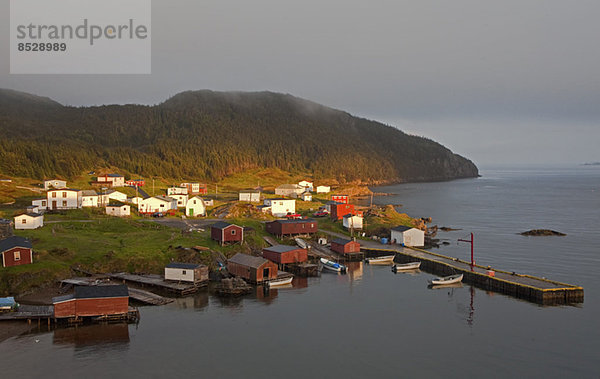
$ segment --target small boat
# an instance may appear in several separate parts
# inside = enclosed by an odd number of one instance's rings
[[[274,279],[267,282],[267,285],[270,287],[284,286],[292,283],[293,277],[294,276],[288,276],[290,277],[286,277]]]
[[[463,278],[463,274],[457,274],[455,275],[454,275],[438,278],[433,279],[428,282],[432,285],[444,285],[457,283],[461,282]]]
[[[395,255],[392,255],[388,256],[383,256],[370,258],[366,258],[365,261],[370,264],[381,264],[383,265],[388,264],[392,264],[395,257]]]
[[[396,264],[392,266],[392,271],[396,272],[397,271],[410,270],[414,270],[419,269],[421,262],[419,261],[417,262],[411,262],[403,264]]]
[[[300,238],[297,237],[293,239],[295,240],[295,241],[298,246],[303,249],[307,249],[308,245],[307,242]]]
[[[328,260],[324,258],[320,258],[320,260],[323,265],[323,267],[329,270],[337,272],[346,272],[348,268],[344,265],[333,261]]]

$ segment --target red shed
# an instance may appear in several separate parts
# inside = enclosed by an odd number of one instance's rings
[[[129,309],[129,293],[126,285],[108,285],[106,286],[76,286],[73,294],[53,298],[54,310],[54,318],[95,317],[121,315],[127,314]]]
[[[331,206],[331,210],[330,215],[332,219],[337,220],[342,220],[344,215],[350,214],[354,215],[355,213],[354,205],[352,204],[332,204]]]
[[[265,227],[266,231],[274,235],[281,237],[285,235],[312,234],[318,232],[318,222],[312,219],[289,219],[287,220],[277,220],[270,222],[266,223]]]
[[[331,250],[332,250],[340,254],[356,253],[360,252],[360,243],[355,241],[339,238],[331,241]]]
[[[237,276],[254,283],[260,283],[274,279],[276,279],[278,275],[278,265],[266,259],[241,253],[238,253],[227,261],[227,269],[230,274]]]
[[[33,255],[31,242],[25,238],[17,236],[13,236],[8,238],[7,238],[0,241],[0,254],[2,257],[2,261],[3,267],[15,266],[33,263]]]
[[[219,241],[221,245],[228,243],[234,243],[243,241],[243,227],[232,224],[225,222],[217,222],[211,226],[211,238],[214,240]]]
[[[263,257],[271,261],[281,264],[300,263],[307,262],[308,258],[307,251],[308,250],[300,248],[296,246],[280,245],[274,245],[274,246],[263,248]]]
[[[331,200],[336,202],[344,204],[348,204],[349,202],[349,196],[347,195],[331,195]]]

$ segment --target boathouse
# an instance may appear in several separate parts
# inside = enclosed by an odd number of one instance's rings
[[[278,274],[278,268],[277,264],[266,259],[241,253],[238,253],[227,261],[227,269],[230,274],[240,277],[253,283],[262,283],[277,278]]]
[[[307,262],[308,258],[307,251],[306,249],[299,248],[298,246],[280,245],[274,245],[274,246],[263,248],[263,257],[273,262],[280,264],[287,264],[300,263]]]
[[[211,226],[211,238],[216,241],[217,241],[222,245],[230,243],[243,242],[243,228],[240,226],[226,222],[217,222]]]
[[[0,240],[0,254],[2,257],[2,261],[3,267],[15,266],[29,264],[33,263],[33,255],[31,242],[25,238],[18,236],[12,236],[2,240]]]
[[[424,245],[425,235],[424,231],[412,227],[406,226],[398,226],[391,229],[391,239],[392,243],[398,244],[411,247],[423,247]]]
[[[332,250],[340,254],[360,253],[360,243],[356,241],[346,239],[338,238],[331,241],[331,250]]]
[[[173,262],[165,266],[164,273],[165,280],[197,283],[209,281],[208,272],[208,266],[200,264],[194,264]]]
[[[313,219],[292,219],[288,220],[277,220],[270,222],[266,223],[265,227],[266,231],[272,234],[280,237],[287,236],[306,234],[315,234],[318,230],[318,222]]]
[[[54,312],[55,319],[89,317],[127,316],[129,309],[129,294],[127,285],[108,285],[106,286],[76,286],[73,294],[53,298]]]

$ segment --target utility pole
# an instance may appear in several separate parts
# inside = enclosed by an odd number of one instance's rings
[[[473,233],[470,233],[470,240],[460,239],[458,239],[458,241],[465,242],[467,242],[471,244],[471,270],[475,264],[474,257],[474,237]]]

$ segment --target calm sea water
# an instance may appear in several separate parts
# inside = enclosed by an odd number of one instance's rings
[[[401,210],[413,216],[433,217],[433,224],[463,229],[437,235],[451,244],[435,251],[467,259],[470,246],[455,241],[471,232],[475,233],[477,263],[509,270],[533,274],[585,286],[585,304],[578,306],[543,307],[499,294],[473,288],[427,289],[426,281],[433,276],[427,273],[394,275],[388,268],[355,264],[348,276],[324,273],[321,277],[295,281],[294,288],[264,292],[259,288],[253,296],[237,300],[223,301],[204,292],[163,307],[141,307],[142,320],[138,325],[101,325],[34,333],[12,338],[0,344],[3,377],[125,377],[338,377],[353,378],[376,377],[482,377],[600,377],[600,317],[598,273],[600,269],[600,169],[593,167],[574,167],[565,169],[482,170],[482,178],[440,183],[407,184],[378,188],[379,192],[391,192],[397,195],[377,198],[378,203],[402,204]],[[548,228],[567,233],[567,237],[523,237],[516,233],[533,228]]]

